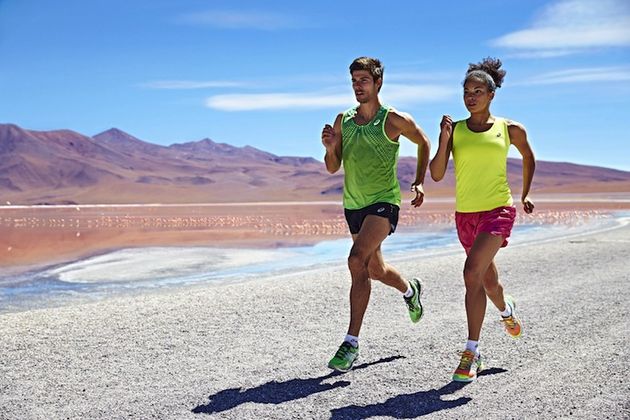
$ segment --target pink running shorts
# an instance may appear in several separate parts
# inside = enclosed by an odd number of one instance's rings
[[[473,245],[478,234],[482,232],[486,232],[496,236],[500,236],[505,239],[501,247],[507,247],[509,237],[516,218],[516,208],[513,206],[506,206],[487,211],[468,213],[456,212],[455,216],[457,232],[460,242],[468,254]]]

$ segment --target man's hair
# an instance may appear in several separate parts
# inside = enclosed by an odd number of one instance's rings
[[[361,70],[367,70],[371,75],[375,83],[379,79],[383,79],[383,74],[384,68],[382,64],[379,59],[368,57],[359,57],[353,61],[349,68],[351,75],[354,71]]]

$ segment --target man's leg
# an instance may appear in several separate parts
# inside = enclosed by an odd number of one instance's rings
[[[387,285],[395,288],[403,293],[404,300],[408,309],[410,318],[413,323],[419,322],[423,315],[423,308],[420,300],[422,292],[422,285],[419,279],[415,278],[410,282],[404,279],[398,271],[392,266],[384,262],[380,246],[372,253],[368,265],[369,277],[374,280],[378,280]]]
[[[387,285],[395,288],[404,294],[408,290],[409,284],[394,267],[386,263],[383,258],[380,243],[378,247],[369,258],[368,268],[369,278],[380,281]]]
[[[390,231],[390,223],[388,219],[380,216],[368,215],[364,219],[358,234],[353,235],[354,242],[348,258],[348,265],[351,273],[352,283],[350,294],[350,323],[347,336],[333,358],[329,361],[328,366],[333,369],[344,372],[348,371],[358,357],[358,338],[363,319],[369,300],[371,289],[371,282],[368,271],[368,262],[370,257],[388,235]]]
[[[352,284],[350,294],[350,304],[351,310],[350,323],[347,334],[358,337],[365,312],[367,308],[371,291],[370,279],[368,269],[368,263],[375,250],[379,248],[383,240],[389,235],[390,229],[390,223],[388,219],[383,217],[368,214],[365,218],[358,234],[353,236],[354,242],[348,258],[348,266],[350,270],[352,280]]]

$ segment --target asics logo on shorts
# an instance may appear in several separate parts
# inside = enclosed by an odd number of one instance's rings
[[[385,207],[382,207],[378,209],[377,212],[380,213],[384,211],[385,209]]]

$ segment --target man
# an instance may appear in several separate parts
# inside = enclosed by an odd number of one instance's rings
[[[344,191],[343,200],[345,216],[354,242],[348,260],[352,281],[350,293],[350,323],[346,337],[328,366],[333,369],[344,372],[351,368],[359,353],[359,333],[371,293],[371,279],[380,281],[398,290],[403,294],[412,322],[417,323],[423,315],[423,309],[420,300],[423,285],[415,278],[410,282],[402,278],[399,272],[383,260],[380,244],[396,229],[401,198],[400,188],[397,178],[397,164],[399,148],[399,139],[402,135],[418,145],[418,160],[416,178],[411,190],[417,194],[412,203],[416,208],[421,205],[424,198],[423,183],[428,162],[430,146],[428,138],[411,116],[381,104],[378,95],[383,82],[383,66],[377,58],[361,57],[353,61],[350,68],[354,93],[359,105],[337,116],[333,126],[326,125],[322,132],[322,142],[326,150],[325,162],[328,172],[335,173],[344,165]]]

